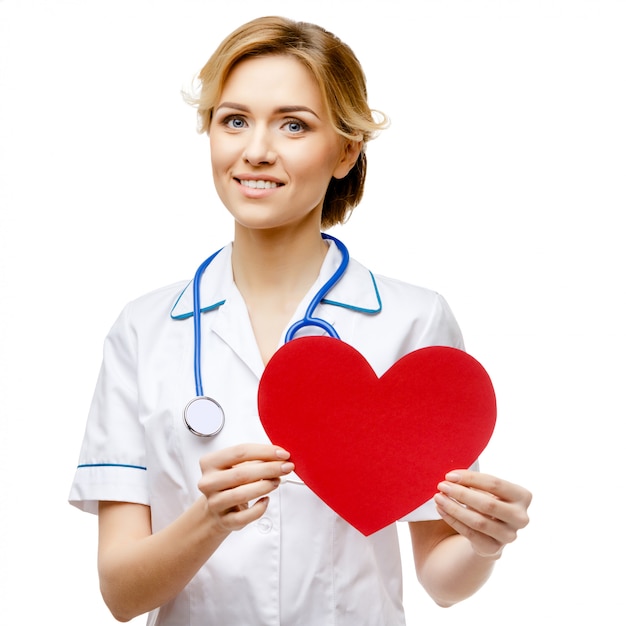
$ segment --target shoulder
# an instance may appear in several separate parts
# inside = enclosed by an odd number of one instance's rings
[[[179,281],[150,291],[130,301],[123,307],[109,332],[109,336],[123,336],[127,338],[148,332],[153,332],[157,329],[165,327],[170,319],[170,313],[181,293],[189,283],[189,281]]]
[[[126,308],[137,311],[157,311],[166,310],[168,315],[171,309],[180,295],[190,283],[189,279],[172,283],[153,290],[143,294],[132,300],[126,306]]]
[[[422,315],[427,311],[449,309],[448,305],[444,297],[437,291],[429,288],[413,284],[406,281],[371,271],[366,268],[358,261],[351,259],[351,264],[355,269],[353,275],[360,276],[362,281],[370,283],[378,295],[383,308],[397,308],[401,311],[414,313],[418,311]],[[365,279],[366,274],[369,278]]]
[[[380,291],[385,293],[391,298],[409,299],[431,305],[439,301],[442,297],[438,292],[432,289],[417,285],[395,278],[379,274],[372,274]]]
[[[462,334],[454,315],[445,298],[437,291],[384,275],[371,272],[363,267],[358,261],[354,261],[356,270],[353,275],[360,275],[362,284],[369,282],[378,302],[378,310],[364,311],[370,314],[361,316],[359,326],[367,324],[368,328],[360,327],[358,335],[365,334],[381,337],[385,337],[385,341],[391,341],[394,337],[404,349],[408,350],[431,345],[446,345],[459,348],[463,347]]]
[[[189,284],[190,280],[175,282],[148,292],[128,302],[124,308],[127,313],[134,317],[141,317],[145,316],[154,317],[160,317],[164,315],[168,318],[172,309],[180,295]]]
[[[375,275],[382,302],[389,308],[393,308],[399,315],[403,315],[428,326],[440,329],[458,336],[453,342],[461,346],[460,333],[456,320],[452,311],[444,296],[435,290],[408,283],[404,281],[379,275]]]

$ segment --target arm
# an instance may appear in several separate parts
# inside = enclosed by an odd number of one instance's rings
[[[527,510],[532,498],[531,494],[524,488],[491,476],[467,470],[459,470],[448,474],[439,486],[440,492],[434,498],[442,520],[409,523],[417,576],[428,593],[440,606],[450,606],[472,595],[486,582],[505,545],[515,540],[518,530],[526,526],[528,522]]]
[[[202,494],[193,505],[170,525],[152,535],[150,508],[139,504],[112,502],[101,502],[99,508],[98,570],[103,598],[116,619],[124,621],[163,605],[179,593],[231,532],[242,528],[263,515],[268,503],[268,494],[279,485],[281,476],[293,470],[293,464],[285,462],[289,455],[283,450],[271,445],[249,444],[226,449],[206,456],[201,461],[202,476],[198,486]],[[257,500],[252,506],[247,505],[250,500]]]

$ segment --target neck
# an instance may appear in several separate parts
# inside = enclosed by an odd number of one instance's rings
[[[245,299],[273,298],[286,304],[299,302],[317,278],[328,248],[318,229],[271,231],[253,231],[246,229],[241,229],[236,226],[233,247],[232,261],[234,280]]]
[[[281,336],[299,304],[317,278],[327,250],[327,245],[320,235],[318,223],[304,228],[290,228],[271,230],[245,229],[236,225],[232,256],[232,264],[234,280],[246,304],[252,327],[263,363],[267,363],[277,348]]]

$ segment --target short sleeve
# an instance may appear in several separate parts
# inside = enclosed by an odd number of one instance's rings
[[[463,350],[464,348],[464,343],[461,330],[455,317],[450,307],[444,297],[439,294],[435,294],[435,296],[428,321],[425,327],[423,336],[421,339],[421,345],[426,346],[447,346]]]
[[[78,464],[68,501],[79,509],[97,514],[98,502],[106,500],[149,504],[146,469],[146,455],[144,433],[138,414],[137,369],[137,339],[130,320],[131,305],[127,305],[111,329],[104,343],[103,359],[89,413]]]

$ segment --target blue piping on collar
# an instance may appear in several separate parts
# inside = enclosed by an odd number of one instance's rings
[[[328,305],[336,306],[357,312],[368,314],[377,314],[381,312],[382,308],[382,302],[375,278],[372,272],[368,271],[372,280],[378,304],[378,308],[374,309],[368,309],[324,298],[321,302]]]
[[[345,303],[324,298],[321,302],[328,305],[343,308],[357,312],[372,315],[382,312],[382,301],[373,272],[369,271],[378,303],[378,307],[374,309],[359,307]],[[191,283],[180,293],[170,312],[171,319],[176,320],[184,320],[193,317],[193,312],[184,313],[179,315],[173,315],[174,310]],[[217,309],[227,301],[225,299],[200,309],[201,313],[209,312]]]
[[[181,293],[174,304],[170,312],[171,319],[176,320],[184,320],[193,317],[193,312],[184,313],[179,315],[174,315],[173,312],[176,306],[188,287],[187,287]],[[203,313],[209,312],[216,309],[225,304],[226,300],[225,299],[205,307],[201,307],[200,312]]]

